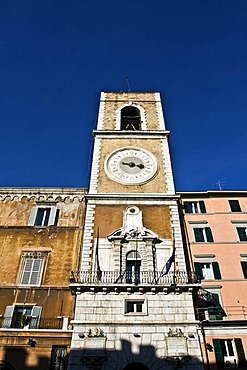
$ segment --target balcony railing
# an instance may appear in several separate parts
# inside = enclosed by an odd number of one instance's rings
[[[30,320],[24,323],[24,322],[14,320],[13,317],[2,317],[4,318],[0,318],[0,326],[1,328],[22,329],[62,329],[63,325],[63,319],[53,318],[44,318],[34,317],[30,318]]]
[[[170,272],[167,274],[162,276],[161,272],[152,272],[144,271],[135,273],[126,271],[121,274],[115,271],[90,272],[82,271],[72,271],[70,278],[70,284],[90,285],[101,284],[107,284],[111,285],[122,284],[133,284],[140,285],[138,284],[151,285],[160,285],[185,284],[198,283],[199,281],[195,272],[190,272],[188,273],[184,271]]]
[[[222,310],[222,306],[213,306],[215,307],[211,307],[197,308],[195,309],[195,313],[196,319],[201,321],[206,320],[214,321],[215,320],[246,320],[247,318],[247,306],[224,306]]]

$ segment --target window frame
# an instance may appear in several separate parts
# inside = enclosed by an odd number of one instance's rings
[[[56,226],[58,217],[59,210],[58,209],[56,206],[45,204],[47,205],[36,205],[38,206],[32,208],[31,211],[28,223],[28,226],[41,227]],[[44,210],[42,209],[50,210],[49,216],[48,217],[44,216],[43,217],[41,224],[36,224],[39,211],[40,210]]]
[[[144,108],[138,105],[133,103],[134,102],[129,102],[129,103],[124,105],[117,109],[116,114],[116,130],[121,130],[121,112],[123,108],[129,107],[133,107],[139,109],[140,113],[141,125],[140,130],[136,131],[138,132],[142,131],[147,130],[147,125],[146,116]]]
[[[196,201],[184,201],[183,203],[184,209],[186,214],[203,214],[207,213],[205,203],[203,200],[197,201],[199,200],[194,200]]]
[[[144,316],[148,314],[147,311],[147,301],[146,299],[142,297],[143,298],[126,298],[124,301],[124,315],[131,316],[131,315],[136,316]],[[130,303],[134,305],[134,311],[128,311],[128,304]],[[142,310],[143,311],[137,311],[137,306],[141,304]]]
[[[194,243],[213,243],[214,241],[212,230],[210,227],[203,225],[198,225],[200,224],[192,226],[193,230]],[[199,229],[202,237],[202,239],[201,240],[197,240],[199,239]]]
[[[241,367],[246,368],[247,364],[244,349],[241,338],[212,338],[215,355],[216,364],[217,368],[230,368],[224,363],[231,358],[235,363],[236,364],[235,368]],[[230,355],[229,347],[228,343],[231,343],[233,354]],[[224,350],[223,345],[224,343],[225,348]]]
[[[67,368],[68,352],[68,347],[65,345],[52,345],[51,355],[50,359],[49,370],[56,370],[58,369],[57,365],[59,366],[59,370],[64,370]],[[60,353],[55,353],[60,351],[58,350],[61,350]],[[57,364],[56,358],[58,359],[58,363]],[[63,352],[64,349],[64,353],[61,352]]]
[[[220,270],[219,263],[215,261],[208,261],[197,259],[194,263],[196,273],[197,273],[200,279],[204,281],[213,280],[220,280],[222,279]],[[203,273],[204,269],[203,269],[202,265],[207,265],[205,264],[210,265],[208,270],[210,271],[211,275],[211,277],[204,276]]]
[[[6,306],[5,311],[3,318],[2,324],[2,328],[9,328],[14,329],[12,328],[27,329],[37,329],[39,326],[40,318],[41,320],[42,307],[31,303],[28,303],[24,305],[17,304],[10,306]],[[23,313],[25,314],[27,309],[31,309],[31,314],[26,317],[30,319],[26,322],[26,325],[24,321],[22,327],[17,325],[17,321],[13,322],[14,318],[16,320],[18,315],[16,315],[16,311],[18,308],[22,309]]]
[[[20,267],[18,277],[17,285],[21,286],[22,287],[26,286],[27,287],[36,287],[41,285],[43,279],[46,261],[48,256],[48,251],[25,251],[27,252],[22,252]],[[30,260],[32,261],[31,270],[30,268],[30,264],[28,267],[27,263],[29,259]],[[39,265],[37,270],[37,266],[35,266],[35,260],[39,260]],[[34,283],[31,279],[35,279]],[[36,279],[35,277],[36,274]],[[25,281],[23,280],[26,279]]]

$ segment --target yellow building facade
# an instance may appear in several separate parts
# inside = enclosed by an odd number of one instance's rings
[[[71,270],[78,268],[81,244],[82,227],[84,216],[84,200],[85,190],[80,189],[0,189],[0,202],[1,206],[0,221],[0,266],[0,365],[3,370],[20,370],[28,368],[37,369],[57,369],[60,363],[60,369],[65,369],[67,365],[67,357],[69,352],[72,332],[72,327],[70,322],[74,315],[74,300],[68,287],[68,283]]]

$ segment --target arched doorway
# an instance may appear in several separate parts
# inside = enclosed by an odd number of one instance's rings
[[[123,370],[148,370],[148,368],[146,366],[139,362],[134,362],[126,366]]]
[[[126,256],[126,283],[133,283],[133,282],[137,284],[140,282],[140,272],[141,262],[141,258],[140,254],[136,251],[130,251]]]

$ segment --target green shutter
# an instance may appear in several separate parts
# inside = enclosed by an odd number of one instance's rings
[[[195,241],[196,242],[203,242],[205,241],[203,235],[202,229],[200,228],[194,228],[193,231],[194,229]]]
[[[234,339],[238,355],[238,366],[243,368],[247,368],[247,365],[244,350],[242,343],[242,340],[239,338]]]
[[[212,232],[210,227],[206,227],[205,230],[206,234],[207,242],[213,242],[214,240],[213,239]]]
[[[221,275],[219,266],[218,262],[213,262],[212,265],[214,274],[214,278],[217,279],[221,279]]]
[[[221,349],[220,340],[218,339],[213,339],[213,343],[214,349],[216,360],[216,364],[218,368],[224,368],[224,360]]]
[[[241,264],[243,272],[244,278],[247,279],[247,262],[245,261],[241,261]]]
[[[232,212],[241,212],[241,207],[240,209],[239,201],[237,200],[229,200],[230,207]]]
[[[197,262],[194,263],[196,273],[198,278],[201,279],[203,279],[202,268],[201,269],[201,264]]]
[[[238,227],[236,228],[238,233],[239,239],[241,241],[247,241],[246,230],[246,228],[244,227]]]
[[[202,213],[206,213],[206,209],[204,201],[199,201],[200,212]]]

